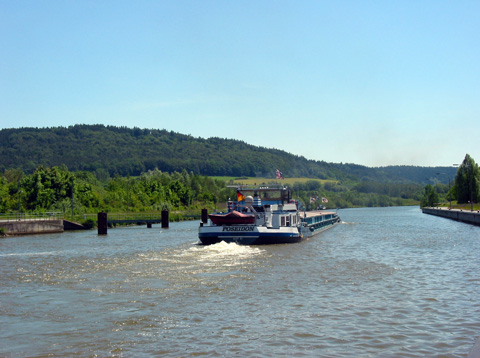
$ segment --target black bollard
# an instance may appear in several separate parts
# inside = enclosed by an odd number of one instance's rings
[[[202,223],[206,224],[208,221],[208,213],[207,208],[206,210],[205,208],[201,210],[201,219]]]
[[[152,228],[152,223],[151,222],[147,222],[147,228]]]
[[[168,228],[169,226],[169,211],[167,210],[162,210],[161,214],[162,228]]]
[[[98,213],[97,219],[98,221],[98,235],[107,235],[108,221],[107,213],[103,212]]]

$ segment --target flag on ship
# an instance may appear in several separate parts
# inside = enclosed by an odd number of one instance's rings
[[[276,179],[284,179],[283,176],[282,172],[280,172],[277,168],[276,171]]]
[[[240,202],[245,200],[245,197],[241,192],[237,191],[237,201]]]

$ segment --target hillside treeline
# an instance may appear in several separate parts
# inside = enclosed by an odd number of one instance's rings
[[[142,173],[157,169],[169,173],[186,171],[202,175],[217,176],[265,176],[274,172],[277,167],[288,168],[288,176],[309,176],[321,178],[344,176],[339,169],[326,163],[321,164],[298,157],[279,150],[256,147],[237,140],[229,140],[217,138],[203,139],[164,130],[160,130],[93,125],[76,125],[70,127],[5,129],[0,131],[0,171],[12,168],[19,168],[25,171],[32,171],[40,165],[51,166],[66,165],[70,170],[95,172],[97,170],[106,170],[110,176],[137,176]]]
[[[455,168],[444,168],[401,166],[371,168],[360,165],[309,160],[280,150],[254,146],[238,140],[215,138],[205,139],[163,130],[133,128],[97,125],[77,125],[68,127],[0,129],[0,172],[11,169],[18,169],[31,174],[40,166],[51,167],[64,165],[73,172],[84,171],[92,172],[104,177],[126,176],[138,176],[149,171],[158,170],[169,173],[186,171],[199,175],[214,176],[255,177],[271,177],[277,167],[288,177],[301,177],[347,181],[410,182],[426,183],[432,180],[448,183],[448,178],[455,175]],[[436,176],[438,172],[447,173],[448,176]]]

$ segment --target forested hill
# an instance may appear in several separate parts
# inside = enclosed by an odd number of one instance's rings
[[[48,167],[66,165],[70,171],[84,170],[88,171],[107,170],[110,175],[133,176],[157,168],[163,172],[186,171],[204,175],[247,177],[261,176],[273,178],[275,169],[280,169],[287,177],[304,177],[345,180],[407,181],[420,182],[434,178],[439,181],[448,182],[447,176],[435,175],[439,172],[446,172],[451,179],[455,174],[454,168],[397,167],[370,168],[353,164],[338,164],[311,160],[279,150],[254,146],[238,140],[215,138],[203,139],[164,130],[160,130],[94,125],[77,125],[68,127],[0,129],[0,171],[16,168],[32,173],[40,164]]]

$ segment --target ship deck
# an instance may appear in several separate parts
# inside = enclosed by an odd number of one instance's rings
[[[302,214],[302,216],[306,218],[309,218],[319,216],[329,215],[336,214],[336,212],[332,211],[319,210],[315,210],[313,211],[307,211],[303,213]],[[304,214],[306,215],[303,216],[303,214]]]

